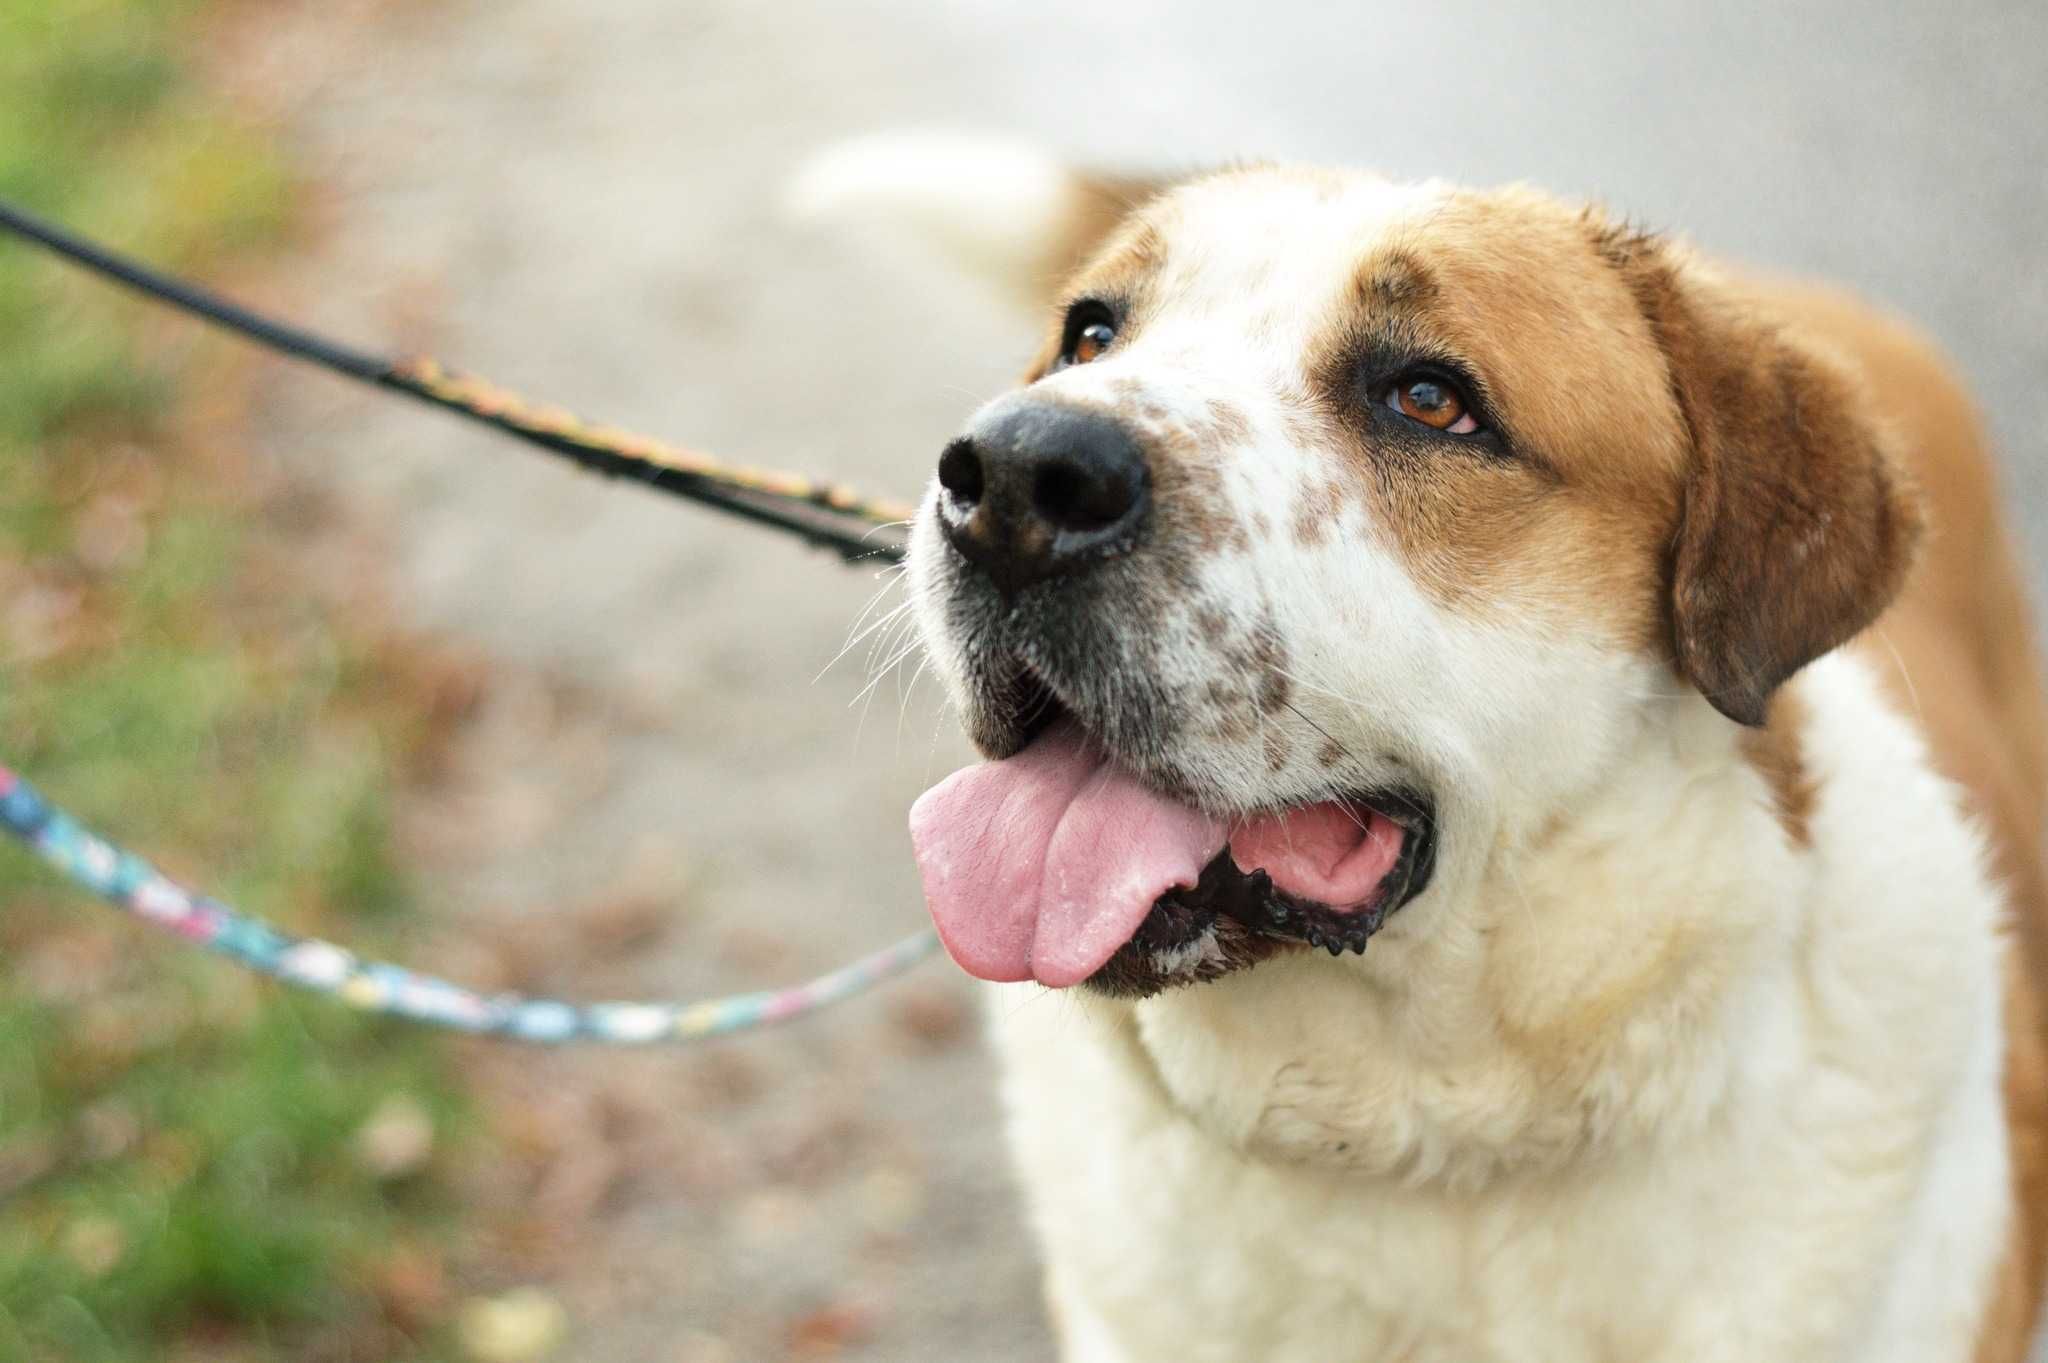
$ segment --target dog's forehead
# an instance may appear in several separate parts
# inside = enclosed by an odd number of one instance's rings
[[[1471,191],[1439,181],[1404,183],[1361,172],[1264,168],[1220,173],[1178,187],[1140,209],[1073,284],[1071,296],[1121,299],[1130,307],[1126,357],[1152,377],[1228,383],[1293,399],[1310,391],[1316,372],[1371,330],[1459,360],[1485,383],[1500,415],[1559,468],[1597,476],[1673,475],[1682,463],[1683,428],[1672,402],[1659,343],[1625,277],[1600,252],[1600,215],[1526,187]]]
[[[1186,184],[1147,207],[1124,244],[1128,259],[1112,264],[1144,272],[1153,328],[1178,330],[1182,325],[1227,319],[1241,335],[1299,334],[1312,328],[1349,294],[1358,267],[1406,225],[1423,220],[1450,191],[1440,182],[1400,183],[1365,173],[1310,170],[1253,170],[1222,173]]]

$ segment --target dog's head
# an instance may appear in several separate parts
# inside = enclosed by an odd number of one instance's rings
[[[1849,373],[1745,304],[1741,290],[1677,247],[1527,190],[1474,192],[1317,170],[1245,169],[1204,177],[1153,197],[1111,230],[1066,284],[1045,350],[1023,386],[986,405],[944,452],[913,532],[911,576],[926,647],[989,763],[961,774],[923,800],[913,820],[931,904],[954,956],[976,974],[1138,995],[1236,973],[1302,944],[1328,946],[1327,972],[1367,972],[1345,949],[1447,929],[1499,880],[1503,863],[1607,780],[1620,754],[1663,725],[1757,726],[1783,681],[1872,622],[1902,582],[1919,518]]]

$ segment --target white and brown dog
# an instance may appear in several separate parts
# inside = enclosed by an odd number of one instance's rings
[[[1114,215],[1106,187],[1029,162],[979,206],[949,167],[929,176],[955,235],[1027,271],[1077,251],[1041,362],[946,449],[915,526],[910,576],[926,647],[987,761],[926,794],[911,821],[932,913],[959,964],[1008,988],[992,1010],[1010,1121],[1065,1356],[1072,1361],[1623,1360],[2005,1363],[2023,1358],[2041,1283],[2048,1087],[2037,998],[2047,917],[2041,853],[2048,742],[2031,630],[1978,421],[1944,365],[1906,327],[1839,295],[1729,273],[1676,245],[1526,189],[1480,192],[1317,170],[1247,168],[1188,181]],[[874,147],[843,154],[811,188],[856,196]],[[917,150],[895,148],[872,178],[899,202]]]

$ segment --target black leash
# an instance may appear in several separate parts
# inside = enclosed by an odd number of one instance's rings
[[[592,425],[559,408],[533,404],[482,379],[453,373],[428,357],[400,360],[363,352],[244,307],[193,283],[167,276],[0,200],[0,226],[95,273],[264,346],[345,376],[447,410],[540,447],[598,474],[628,479],[794,535],[812,545],[831,550],[849,564],[902,561],[906,550],[900,536],[876,533],[908,522],[913,508],[798,475],[723,463],[708,455],[607,426]]]

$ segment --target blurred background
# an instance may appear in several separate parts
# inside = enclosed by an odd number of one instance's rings
[[[1316,4],[765,4],[671,0],[0,0],[0,193],[373,348],[426,351],[542,398],[746,460],[838,475],[880,493],[913,494],[960,418],[1011,379],[1035,345],[1036,319],[901,242],[793,226],[778,207],[790,171],[831,138],[896,125],[1019,133],[1109,170],[1175,170],[1248,156],[1370,164],[1401,175],[1542,182],[1764,267],[1830,276],[1913,316],[1957,357],[2001,438],[2037,585],[2047,560],[2048,12],[2038,5]],[[886,630],[839,654],[883,580],[251,353],[0,242],[0,758],[162,864],[253,910],[486,985],[595,997],[700,995],[794,979],[922,923],[902,820],[912,797],[967,756],[931,691],[881,668],[902,636]],[[266,988],[119,920],[0,848],[0,1360],[717,1363],[762,1359],[1045,1359],[1050,1349],[968,988],[944,962],[813,1024],[687,1052],[551,1054],[430,1037]]]

